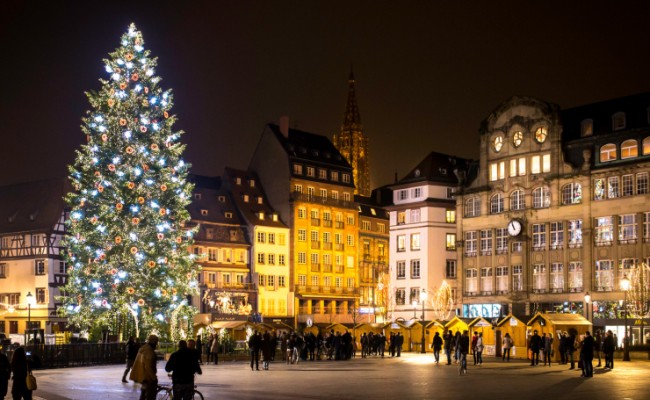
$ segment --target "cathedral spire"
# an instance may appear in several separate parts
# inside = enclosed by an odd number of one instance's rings
[[[346,131],[359,130],[361,129],[361,122],[360,115],[356,99],[355,88],[355,80],[353,70],[351,65],[350,72],[348,83],[348,95],[346,108],[342,130]]]

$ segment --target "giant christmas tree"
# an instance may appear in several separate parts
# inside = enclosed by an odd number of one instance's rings
[[[68,281],[62,292],[63,311],[71,324],[83,331],[98,326],[114,326],[116,321],[130,320],[138,335],[142,336],[153,331],[172,339],[186,326],[194,310],[187,305],[187,296],[194,293],[196,285],[192,256],[188,251],[193,232],[184,227],[190,216],[186,208],[191,198],[192,185],[186,181],[189,166],[181,158],[185,146],[178,142],[183,132],[171,129],[176,119],[171,113],[172,93],[160,87],[160,78],[155,75],[156,61],[144,47],[142,35],[132,23],[121,39],[121,45],[104,62],[108,79],[101,79],[101,90],[87,94],[91,107],[84,118],[82,128],[88,141],[77,152],[76,161],[70,168],[70,176],[74,189],[66,198],[71,210],[68,223],[69,235],[66,241],[68,252]]]

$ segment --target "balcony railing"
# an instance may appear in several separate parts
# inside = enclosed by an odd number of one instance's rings
[[[323,226],[326,227],[332,227],[332,220],[323,220]]]
[[[335,224],[335,228],[338,229],[343,229],[344,227],[344,222],[340,221],[336,221]]]
[[[323,264],[323,272],[326,273],[331,273],[333,268],[333,265],[331,264]]]
[[[345,249],[345,245],[343,244],[337,243],[339,244],[335,244],[335,250],[338,251],[344,251]]]
[[[322,245],[324,250],[331,250],[332,248],[332,243],[330,242],[323,242]]]
[[[319,272],[320,270],[320,264],[316,263],[312,263],[311,266],[311,272]]]
[[[320,249],[321,245],[321,243],[317,241],[312,241],[311,244],[311,249]]]
[[[318,196],[307,193],[296,192],[292,192],[291,197],[291,201],[303,201],[307,202],[323,204],[343,208],[356,209],[356,203],[339,199],[333,199],[329,197]]]
[[[315,218],[311,218],[311,226],[320,226],[320,219]]]
[[[336,273],[343,273],[344,271],[344,266],[342,265],[336,265],[334,271]]]

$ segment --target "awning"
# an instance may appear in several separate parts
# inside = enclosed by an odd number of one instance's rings
[[[216,321],[209,325],[216,329],[220,329],[224,328],[228,329],[232,329],[241,327],[247,324],[247,322],[245,321]]]

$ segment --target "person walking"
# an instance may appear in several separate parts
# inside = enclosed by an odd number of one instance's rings
[[[272,359],[272,355],[275,347],[272,341],[272,337],[267,330],[262,336],[261,348],[263,360],[263,370],[269,370],[269,364]]]
[[[401,332],[398,332],[396,338],[396,357],[401,357],[402,345],[403,347],[404,340],[404,336],[401,335]]]
[[[123,375],[122,382],[124,383],[128,383],[127,376],[133,366],[136,357],[138,353],[139,347],[139,343],[136,342],[134,336],[130,336],[125,346],[126,358],[126,368]]]
[[[459,375],[467,374],[467,355],[470,349],[470,340],[469,335],[467,330],[465,330],[460,338],[458,345],[459,361],[460,365],[459,370]]]
[[[213,360],[215,365],[219,364],[218,363],[218,359],[219,345],[218,336],[215,334],[212,339],[209,350],[209,352],[212,356],[212,360]]]
[[[542,349],[544,356],[544,365],[548,364],[548,366],[551,366],[551,360],[553,345],[553,340],[552,335],[550,332],[549,334],[543,333],[542,342]]]
[[[195,347],[198,357],[199,364],[203,364],[202,360],[203,348],[203,344],[202,339],[200,335],[199,334],[196,338]]]
[[[132,368],[130,375],[130,379],[141,384],[141,389],[140,400],[155,400],[156,396],[158,380],[157,377],[156,359],[155,351],[159,340],[157,336],[151,333],[148,338],[146,343],[140,347]]]
[[[502,360],[505,361],[509,362],[510,361],[510,357],[511,349],[513,346],[513,341],[509,333],[506,333],[503,340],[503,350]]]
[[[539,354],[541,346],[541,338],[539,335],[537,330],[534,330],[533,334],[529,340],[529,348],[531,352],[531,366],[535,366],[539,364]]]
[[[475,331],[473,334],[471,341],[471,349],[473,357],[473,365],[476,365],[477,363],[477,352],[476,348],[478,337],[478,332]]]
[[[605,338],[603,342],[603,350],[605,361],[605,369],[610,369],[610,370],[614,368],[614,354],[616,346],[612,331],[608,330],[606,334]]]
[[[194,378],[195,374],[201,375],[202,371],[194,350],[188,348],[186,340],[180,340],[178,344],[178,350],[172,354],[165,366],[165,371],[172,373],[172,380],[173,400],[192,400],[194,389]]]
[[[598,358],[598,363],[596,367],[601,367],[601,353],[603,341],[603,337],[602,337],[600,329],[595,330],[594,341],[594,358]]]
[[[484,349],[483,338],[482,332],[480,332],[477,337],[476,348],[476,357],[477,363],[475,364],[481,366],[482,364],[482,353]]]
[[[256,331],[250,336],[248,343],[251,359],[250,365],[251,367],[251,371],[255,369],[259,371],[259,357],[261,342],[261,338],[260,334]]]
[[[455,334],[454,339],[454,355],[455,363],[458,364],[460,360],[460,347],[461,333],[459,329]]]
[[[560,331],[558,335],[559,345],[559,350],[561,361],[560,359],[560,364],[565,365],[567,362],[567,356],[566,347],[567,337],[564,333]]]
[[[16,349],[13,354],[10,366],[13,374],[13,381],[11,393],[13,400],[18,400],[22,399],[27,400],[32,400],[32,391],[27,388],[26,381],[27,376],[31,371],[31,362],[27,360],[25,348],[21,346]]]
[[[570,335],[567,331],[564,332],[565,338],[566,363],[570,363],[570,370],[575,369],[574,352],[575,352],[576,338],[573,330]]]
[[[583,369],[584,377],[593,377],[593,369],[594,347],[594,339],[591,335],[589,331],[585,332],[585,337],[582,343],[581,354],[581,358],[583,362]]]
[[[0,354],[0,399],[4,399],[8,391],[8,382],[10,378],[11,372],[11,365],[9,360],[3,350]]]
[[[440,352],[442,348],[443,344],[443,341],[439,333],[440,332],[436,332],[432,341],[433,355],[434,353],[435,363],[439,365]]]
[[[453,341],[453,337],[452,332],[448,330],[443,334],[444,344],[444,348],[447,359],[447,365],[451,365],[451,353],[453,345],[452,343]]]

